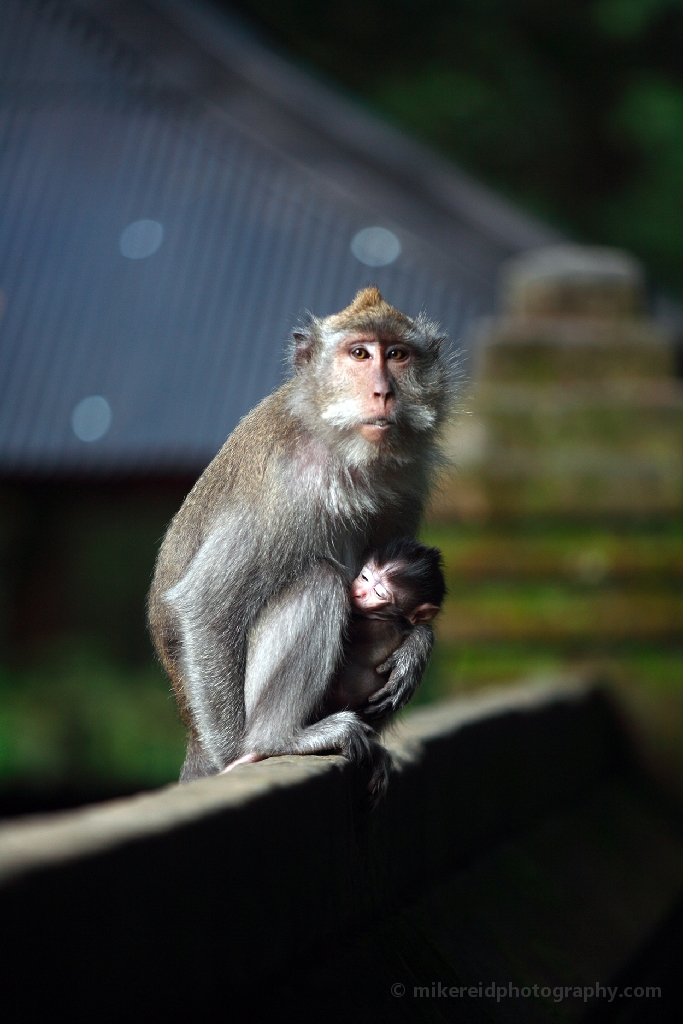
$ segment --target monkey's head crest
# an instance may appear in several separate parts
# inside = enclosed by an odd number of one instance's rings
[[[354,299],[345,309],[334,315],[327,317],[323,323],[333,331],[366,330],[381,333],[401,334],[414,326],[413,321],[391,305],[384,299],[376,286],[370,286],[358,291]]]
[[[379,290],[376,286],[369,286],[358,291],[355,297],[346,309],[337,314],[338,318],[345,314],[356,313],[373,307],[377,307],[381,305],[390,308],[388,303],[383,298]]]

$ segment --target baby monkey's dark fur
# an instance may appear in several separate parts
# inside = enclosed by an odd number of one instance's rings
[[[359,570],[363,553],[401,535],[416,534],[437,456],[435,443],[453,394],[451,369],[438,328],[422,316],[412,320],[385,302],[376,288],[366,288],[341,313],[321,320],[313,317],[293,336],[291,350],[292,377],[244,418],[192,490],[170,526],[160,550],[149,599],[149,621],[156,649],[170,677],[190,736],[181,780],[215,774],[251,750],[266,755],[335,751],[373,767],[375,791],[385,787],[389,762],[376,730],[410,698],[420,680],[434,641],[429,625],[416,627],[392,657],[386,693],[369,714],[345,711],[319,718],[339,661],[349,612],[348,582]]]

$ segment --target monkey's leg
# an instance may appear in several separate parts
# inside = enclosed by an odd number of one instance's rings
[[[392,760],[387,750],[377,741],[375,730],[361,722],[352,712],[339,712],[281,739],[279,746],[264,753],[252,751],[240,757],[225,767],[219,774],[224,774],[241,765],[260,761],[272,756],[287,754],[303,754],[339,752],[352,761],[365,764],[373,770],[368,788],[375,797],[379,797],[386,791]],[[252,737],[248,732],[244,742],[249,742]]]
[[[347,589],[340,572],[327,562],[315,563],[292,587],[265,605],[260,598],[261,613],[246,636],[252,615],[249,610],[249,588],[253,590],[258,551],[251,550],[259,539],[223,533],[205,543],[181,582],[164,596],[177,617],[181,639],[181,668],[189,710],[199,744],[215,773],[246,752],[262,752],[261,747],[244,740],[245,715],[256,715],[261,724],[260,738],[269,744],[263,751],[268,752],[276,741],[314,719],[338,663],[348,611]]]
[[[372,769],[372,776],[368,788],[375,798],[379,797],[386,791],[391,763],[391,757],[383,746],[374,740],[374,730],[364,726],[359,742],[353,743],[359,738],[355,734],[356,725],[345,720],[338,721],[338,715],[330,716],[311,726],[305,728],[296,735],[283,742],[284,749],[279,753],[291,753],[306,754],[339,751],[351,760],[366,762]],[[256,763],[274,755],[274,751],[269,755],[252,751],[230,763],[218,774],[224,774],[243,764]],[[339,715],[350,715],[349,711]]]
[[[377,742],[375,730],[351,711],[340,712],[317,721],[341,654],[343,634],[348,614],[347,588],[337,570],[327,563],[322,562],[315,565],[293,586],[265,609],[250,635],[245,684],[246,725],[241,747],[243,753],[257,752],[265,756],[339,751],[352,760],[377,767],[381,778],[386,777],[388,754]]]
[[[403,642],[377,670],[380,673],[391,671],[386,684],[369,698],[367,704],[362,710],[363,717],[378,727],[383,721],[406,705],[410,700],[421,681],[433,647],[434,635],[430,625],[418,624],[412,629]]]
[[[249,745],[258,745],[262,753],[258,755],[250,754],[237,761],[226,770],[246,760],[258,760],[270,756],[293,754],[309,754],[338,752],[354,763],[361,764],[371,769],[372,774],[368,788],[375,798],[379,797],[386,791],[392,760],[388,751],[378,742],[375,730],[357,716],[354,712],[342,711],[326,717],[315,723],[296,730],[287,735],[283,735],[266,750],[264,741],[258,737],[258,723],[253,732],[247,731],[245,742]]]

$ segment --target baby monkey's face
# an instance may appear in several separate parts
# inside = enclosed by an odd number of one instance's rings
[[[385,567],[376,565],[373,561],[369,561],[362,569],[351,585],[350,596],[352,604],[358,610],[365,613],[397,605],[397,592]]]
[[[436,604],[428,603],[417,604],[416,595],[407,589],[400,588],[392,577],[402,566],[397,562],[379,565],[371,559],[363,568],[351,585],[350,598],[352,606],[359,612],[367,616],[382,618],[390,618],[398,615],[407,618],[411,624],[428,623],[438,614],[440,608]]]

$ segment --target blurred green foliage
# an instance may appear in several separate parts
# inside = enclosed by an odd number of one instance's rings
[[[52,651],[28,670],[20,672],[0,671],[0,787],[18,781],[30,788],[48,790],[68,786],[86,793],[150,787],[177,780],[184,754],[185,732],[179,721],[170,688],[160,669],[152,664],[133,671],[114,664],[86,638]]]
[[[184,754],[185,736],[167,678],[155,660],[146,627],[145,602],[158,544],[190,483],[50,481],[4,482],[0,488],[0,810],[33,810],[120,794],[177,780]]]
[[[230,0],[237,8],[296,58],[335,80],[381,114],[423,139],[529,209],[586,240],[624,246],[641,256],[660,279],[683,295],[683,0],[578,0],[564,4],[533,0],[350,0]]]

